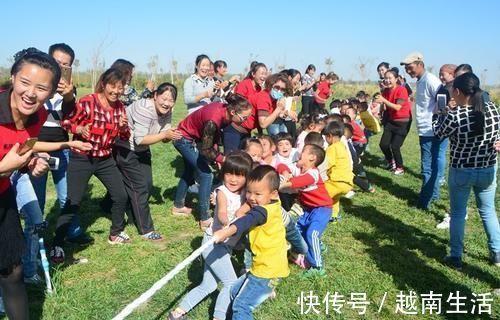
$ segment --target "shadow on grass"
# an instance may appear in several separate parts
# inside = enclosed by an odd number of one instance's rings
[[[472,306],[470,299],[474,297],[470,288],[449,278],[446,274],[427,263],[423,258],[419,257],[419,252],[429,259],[441,261],[446,254],[446,241],[432,234],[406,224],[388,215],[381,212],[372,206],[350,206],[346,204],[351,214],[369,223],[377,229],[373,233],[355,232],[353,237],[368,246],[366,252],[370,255],[380,271],[391,275],[395,286],[406,294],[413,290],[420,294],[427,294],[431,291],[442,294],[443,310],[447,310],[446,300],[449,294],[459,291],[461,296],[466,296],[468,300],[464,309],[471,310]],[[465,264],[462,272],[469,277],[487,283],[493,288],[497,288],[499,284],[499,279],[493,275],[475,266]],[[444,313],[444,318],[455,319],[464,317]],[[483,314],[484,318],[494,319],[493,317]]]

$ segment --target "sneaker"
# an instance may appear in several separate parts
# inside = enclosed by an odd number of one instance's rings
[[[352,190],[350,191],[343,196],[343,198],[350,199],[351,199],[355,196],[355,192]]]
[[[375,193],[376,190],[375,189],[372,185],[370,185],[367,191],[370,193]]]
[[[54,246],[50,249],[49,254],[49,258],[52,263],[57,264],[64,262],[65,257],[64,250],[59,246]]]
[[[112,245],[119,245],[132,243],[130,238],[126,233],[122,231],[118,235],[112,236],[114,235],[110,235],[108,239],[108,243]]]
[[[307,279],[322,278],[326,277],[326,273],[324,269],[322,268],[316,268],[312,267],[302,273],[301,278],[303,279]]]
[[[396,169],[396,164],[394,160],[390,160],[392,161],[386,161],[386,163],[384,167],[386,169],[392,171]]]
[[[450,222],[451,218],[449,214],[446,214],[444,218],[440,223],[436,225],[436,228],[441,229],[449,229],[450,225]]]
[[[145,240],[147,240],[155,242],[159,242],[165,240],[159,232],[155,231],[152,231],[150,232],[140,236]]]
[[[456,270],[462,270],[463,264],[461,258],[449,256],[446,256],[444,259],[444,264],[445,264]]]
[[[403,175],[405,171],[404,170],[403,168],[399,167],[397,168],[395,168],[393,172],[395,176],[396,175]]]
[[[172,210],[172,214],[176,216],[183,216],[187,217],[191,215],[192,211],[192,209],[184,206],[185,207],[179,208],[173,207]]]
[[[24,283],[27,284],[36,285],[40,284],[44,282],[44,279],[42,278],[37,274],[36,274],[31,277],[24,277]]]
[[[209,228],[212,224],[213,222],[213,218],[209,218],[206,220],[201,220],[199,221],[199,225],[201,230],[204,231]]]
[[[67,242],[78,245],[83,246],[85,246],[90,245],[94,243],[94,239],[88,235],[84,233],[81,233],[81,234],[75,237],[69,238],[66,239]]]
[[[495,266],[500,267],[500,251],[495,253],[494,252],[490,252],[490,262]]]
[[[326,254],[328,250],[328,248],[324,243],[323,241],[320,241],[320,250],[321,254]]]
[[[307,269],[310,267],[308,263],[303,254],[299,254],[295,255],[290,255],[289,260],[293,263],[300,267],[302,269]]]
[[[167,317],[167,320],[186,320],[188,319],[186,314],[180,314],[175,311],[170,311]]]

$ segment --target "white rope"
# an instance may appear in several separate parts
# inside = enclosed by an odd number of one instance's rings
[[[152,287],[131,303],[124,308],[119,314],[115,316],[112,320],[123,320],[129,315],[139,306],[144,303],[174,277],[183,269],[199,256],[203,251],[213,244],[214,239],[212,238],[195,251],[161,279],[155,283]]]
[[[45,246],[44,245],[44,240],[40,236],[39,241],[39,248],[42,265],[44,272],[45,279],[46,283],[46,290],[48,294],[52,294],[53,290],[51,280],[49,269],[49,263],[47,259]]]

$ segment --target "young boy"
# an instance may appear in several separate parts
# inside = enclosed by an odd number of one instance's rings
[[[363,153],[367,143],[367,139],[364,132],[362,127],[356,122],[357,113],[356,109],[352,106],[345,110],[345,114],[349,116],[350,120],[350,125],[352,126],[353,130],[352,141],[358,156],[360,158]]]
[[[262,165],[266,165],[264,164],[270,165],[276,168],[278,160],[274,157],[274,154],[276,150],[276,147],[273,139],[268,135],[262,135],[258,138],[262,146],[263,151],[262,155],[262,159],[260,163]]]
[[[251,269],[236,281],[231,292],[233,315],[232,319],[252,319],[252,311],[269,297],[278,279],[287,277],[289,273],[287,258],[287,247],[285,237],[285,228],[282,221],[281,204],[278,197],[279,177],[275,169],[268,165],[262,165],[254,169],[249,175],[247,182],[246,199],[251,208],[247,215],[237,220],[224,229],[218,231],[213,234],[216,244],[236,234],[240,235],[248,230],[250,246],[253,255]]]
[[[295,165],[299,158],[299,154],[296,148],[293,148],[293,139],[291,135],[287,133],[278,133],[274,138],[277,149],[277,154],[275,155],[277,164],[284,164],[290,168]],[[288,189],[281,189],[279,193],[280,200],[284,209],[288,212],[292,207],[296,200],[297,194],[294,190]]]
[[[342,140],[342,136],[344,135],[344,126],[338,122],[332,122],[324,129],[325,138],[329,146],[326,151],[326,156],[328,160],[327,169],[328,179],[325,183],[326,191],[327,189],[329,195],[333,200],[333,218],[337,219],[340,209],[339,199],[353,189],[353,168],[350,159],[350,154]]]
[[[281,184],[280,188],[293,188],[299,192],[299,200],[304,210],[304,213],[297,222],[297,227],[302,235],[308,246],[308,250],[306,255],[306,259],[310,267],[303,275],[306,278],[318,276],[322,277],[326,275],[323,266],[321,254],[321,235],[326,228],[331,217],[333,203],[326,190],[317,168],[323,161],[325,157],[325,152],[320,146],[310,144],[305,146],[296,167],[291,172],[287,166],[279,165],[278,171],[289,178]]]

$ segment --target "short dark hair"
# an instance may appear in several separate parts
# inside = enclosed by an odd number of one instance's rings
[[[294,142],[293,138],[291,134],[286,132],[281,132],[273,136],[273,140],[274,140],[276,145],[281,141],[285,140],[290,142],[293,147]]]
[[[335,136],[340,138],[341,137],[344,135],[344,131],[345,125],[346,124],[335,121],[333,121],[329,123],[323,131],[324,135],[327,136]]]
[[[368,103],[366,102],[361,102],[359,105],[358,109],[361,111],[367,111],[368,109]]]
[[[386,62],[382,62],[378,64],[377,67],[377,72],[381,67],[385,67],[387,69],[391,68],[390,67],[389,63]]]
[[[158,95],[162,95],[165,91],[169,91],[171,94],[175,102],[177,98],[177,87],[170,83],[166,82],[161,84],[158,86],[158,88],[153,92]]]
[[[71,59],[70,65],[71,64],[72,64],[74,60],[75,56],[74,50],[68,45],[64,43],[58,43],[54,44],[49,47],[48,54],[52,57],[55,51],[61,51],[69,55]]]
[[[198,72],[197,71],[197,68],[200,63],[205,59],[208,59],[211,64],[212,64],[212,62],[210,58],[206,55],[205,54],[201,54],[196,57],[195,62],[194,73]]]
[[[252,169],[253,162],[251,157],[245,152],[241,151],[235,151],[230,153],[226,156],[223,164],[221,168],[221,174],[223,177],[226,173],[231,174],[239,175],[247,177]]]
[[[228,111],[235,111],[235,113],[239,113],[242,111],[252,108],[252,106],[246,98],[238,94],[232,94],[226,98],[226,103],[227,101],[226,107]]]
[[[262,146],[260,141],[256,138],[248,138],[246,139],[245,139],[242,145],[244,150],[247,151],[251,144],[259,144],[257,145]]]
[[[311,70],[312,70],[316,71],[316,67],[312,64],[309,64],[306,69],[305,72],[306,73],[310,71]]]
[[[280,181],[279,176],[276,170],[272,166],[268,165],[260,165],[251,171],[248,177],[247,182],[259,182],[265,179],[271,191],[276,191],[279,189]]]
[[[53,57],[33,47],[29,47],[31,48],[24,49],[18,52],[14,56],[14,64],[12,65],[10,74],[15,75],[19,72],[24,64],[33,64],[38,66],[43,69],[49,70],[53,76],[51,81],[52,89],[52,93],[56,92],[61,75],[61,70],[59,65]]]
[[[349,115],[345,114],[344,114],[340,116],[342,117],[342,119],[344,122],[344,124],[347,120],[347,123],[350,123],[352,120]],[[352,108],[352,106],[348,107],[351,108]]]
[[[323,148],[315,144],[307,144],[304,146],[303,153],[306,149],[310,151],[316,158],[316,160],[314,164],[316,168],[318,166],[324,161],[325,157],[325,152]]]
[[[316,132],[309,132],[306,136],[304,140],[304,144],[306,145],[311,144],[317,145],[321,147],[323,147],[324,143],[324,139],[322,135],[320,133]]]
[[[473,73],[473,70],[470,64],[461,64],[457,66],[454,73],[455,75],[460,72],[465,73]]]
[[[110,69],[112,68],[120,70],[123,74],[126,80],[126,82],[130,82],[132,78],[133,72],[134,67],[135,69],[135,65],[129,61],[125,59],[118,59],[111,65]]]
[[[215,72],[217,72],[217,70],[221,67],[226,67],[227,69],[227,63],[225,61],[221,60],[218,60],[213,63]]]
[[[268,141],[271,145],[274,145],[275,143],[272,137],[268,135],[263,134],[256,137],[260,140],[264,140]]]

